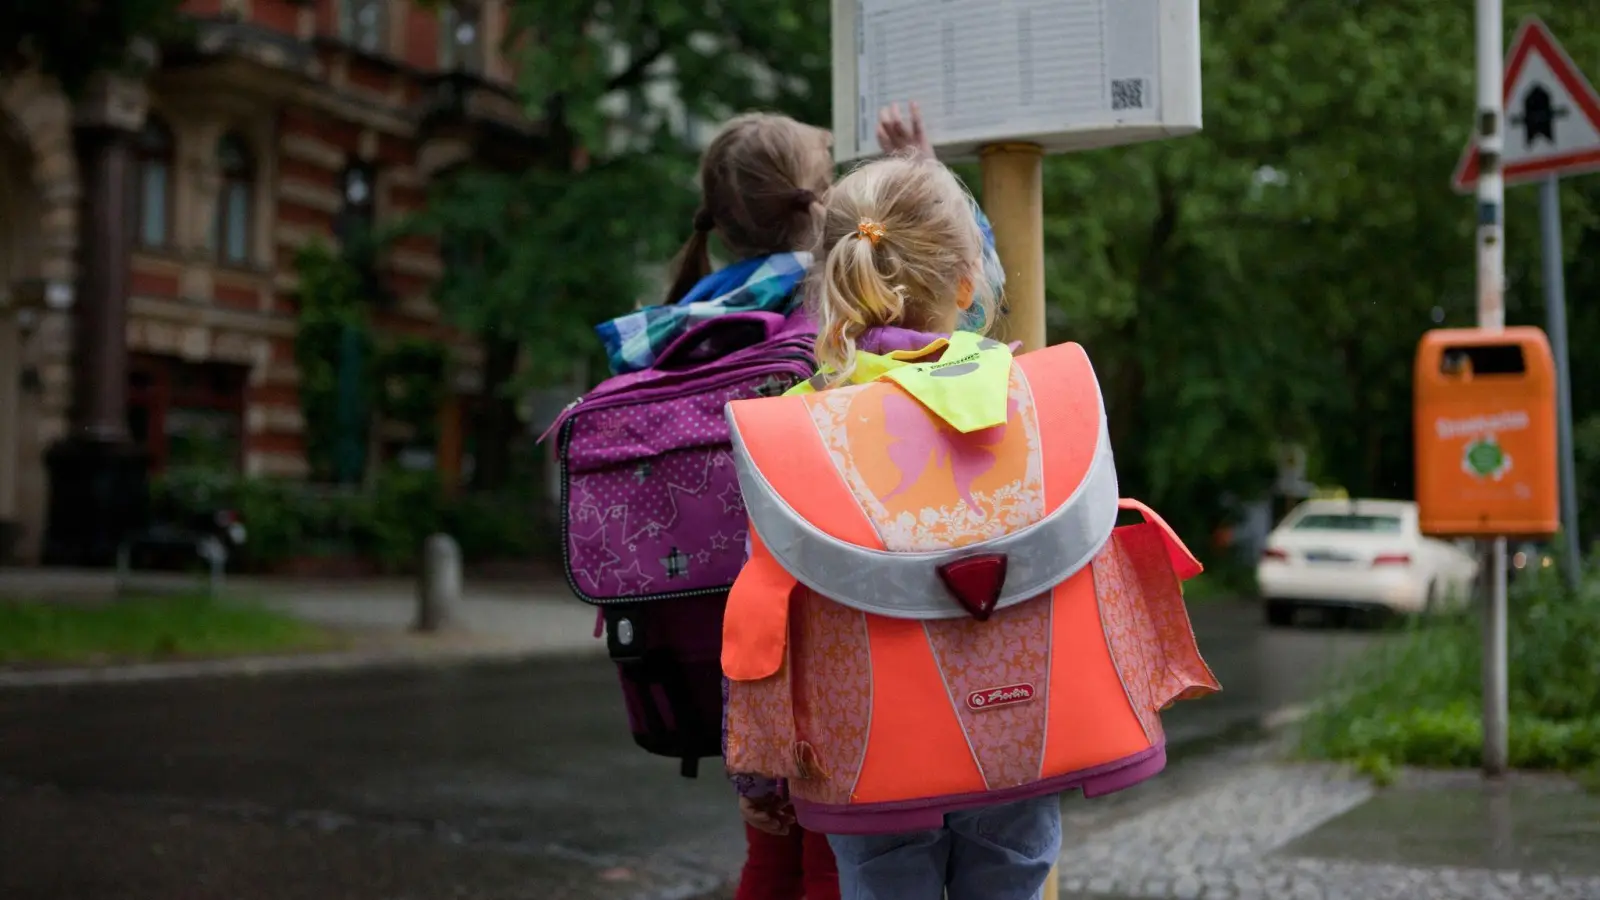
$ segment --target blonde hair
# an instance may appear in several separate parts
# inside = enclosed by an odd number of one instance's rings
[[[997,301],[989,278],[985,278],[983,240],[970,193],[947,167],[928,158],[894,157],[862,165],[833,186],[826,199],[822,226],[821,265],[811,274],[810,305],[818,326],[817,361],[832,370],[831,384],[845,380],[854,369],[859,338],[871,327],[900,326],[916,330],[950,332],[958,325],[963,297],[970,292],[988,322]]]
[[[710,142],[702,157],[699,172],[702,200],[694,219],[693,232],[678,255],[673,281],[665,299],[670,305],[683,297],[711,270],[708,243],[710,233],[715,229],[728,249],[740,259],[811,248],[816,243],[818,228],[817,206],[832,182],[833,164],[827,132],[778,114],[748,113],[732,118]]]

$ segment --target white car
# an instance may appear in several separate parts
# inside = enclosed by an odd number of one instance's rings
[[[1274,625],[1288,625],[1299,607],[1321,607],[1386,610],[1407,613],[1432,612],[1469,601],[1479,562],[1460,546],[1420,534],[1416,504],[1403,500],[1312,500],[1297,506],[1269,536],[1257,570],[1258,587],[1265,602],[1267,620]]]

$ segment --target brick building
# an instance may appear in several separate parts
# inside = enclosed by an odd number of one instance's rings
[[[431,179],[467,161],[514,165],[537,137],[510,92],[505,0],[479,0],[430,9],[399,0],[189,0],[184,9],[195,25],[190,42],[164,49],[145,78],[103,77],[74,102],[37,74],[0,78],[0,517],[16,558],[36,560],[79,506],[115,504],[114,495],[78,489],[135,456],[156,472],[200,452],[252,474],[296,476],[306,471],[294,352],[296,249],[319,237],[332,242],[354,220],[383,221],[420,207]],[[440,323],[427,295],[442,266],[436,248],[416,240],[389,253],[379,274],[395,301],[376,314],[379,331],[431,336],[456,346],[455,392],[470,395],[478,377],[473,349]],[[440,465],[459,465],[460,424],[446,419]],[[116,512],[100,509],[84,528]],[[69,562],[83,553],[45,553]]]

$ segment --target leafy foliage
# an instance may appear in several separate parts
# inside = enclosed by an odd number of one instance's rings
[[[543,143],[520,172],[463,169],[436,184],[426,212],[401,226],[404,231],[437,237],[449,262],[434,295],[447,320],[485,341],[484,395],[479,406],[475,482],[493,488],[510,477],[510,444],[520,439],[512,395],[521,389],[567,383],[582,357],[598,358],[592,326],[655,293],[652,272],[687,236],[694,200],[693,172],[702,125],[758,105],[821,121],[828,111],[828,7],[824,3],[738,0],[709,5],[676,0],[595,3],[590,0],[517,0],[512,4],[509,37],[527,113],[542,126]]]
[[[517,174],[467,169],[437,186],[425,211],[403,226],[405,231],[435,237],[443,244],[448,264],[433,292],[443,314],[455,325],[486,340],[516,343],[526,353],[520,385],[556,384],[571,376],[574,357],[595,344],[592,325],[630,308],[645,290],[645,264],[669,255],[675,235],[667,222],[687,220],[692,198],[660,189],[674,180],[673,160],[640,155],[607,162],[578,173],[532,169]]]
[[[451,320],[476,333],[528,342],[535,381],[565,377],[568,367],[545,367],[555,351],[593,344],[590,326],[650,293],[649,270],[686,238],[694,199],[693,171],[704,126],[751,107],[771,108],[819,122],[827,117],[829,53],[826,3],[738,0],[712,5],[681,1],[602,3],[585,0],[519,0],[511,5],[510,37],[524,106],[548,136],[542,153],[521,173],[466,170],[445,180],[414,227],[444,239],[453,264],[436,292]]]
[[[1463,615],[1439,624],[1416,627],[1395,644],[1380,644],[1359,659],[1334,683],[1331,702],[1312,715],[1303,732],[1304,749],[1312,756],[1357,761],[1368,771],[1398,764],[1437,766],[1471,766],[1480,763],[1481,741],[1481,632],[1475,616]],[[1540,570],[1513,585],[1510,601],[1510,762],[1516,767],[1579,770],[1600,764],[1600,669],[1593,664],[1593,648],[1600,639],[1600,570],[1591,567],[1578,591],[1567,591],[1554,568]]]
[[[376,421],[392,421],[408,427],[413,443],[428,445],[436,440],[439,411],[446,396],[449,351],[437,340],[403,336],[375,336],[368,317],[375,303],[370,261],[378,252],[373,241],[348,242],[338,253],[320,244],[307,245],[296,256],[298,319],[294,353],[300,377],[298,396],[305,424],[306,453],[313,480],[323,482],[350,482],[358,480],[365,465],[369,436]]]
[[[372,339],[365,312],[367,300],[361,269],[322,244],[310,244],[296,256],[298,316],[294,355],[299,375],[298,395],[305,426],[304,432],[307,460],[314,480],[334,482],[351,468],[345,460],[352,445],[364,448],[367,431],[363,411],[370,408],[373,392],[364,373],[347,371],[371,356]],[[342,379],[354,379],[357,396],[344,396],[351,386]]]
[[[448,349],[436,340],[407,336],[399,338],[379,352],[372,366],[380,416],[403,425],[409,430],[411,443],[418,446],[433,446],[438,438],[439,413],[446,398],[450,360]]]
[[[1410,360],[1423,330],[1441,325],[1470,326],[1475,314],[1471,200],[1453,195],[1448,179],[1467,136],[1474,106],[1471,10],[1434,0],[1355,5],[1341,0],[1253,0],[1246,4],[1202,5],[1205,131],[1196,137],[1049,159],[1046,174],[1046,251],[1052,337],[1085,342],[1104,384],[1124,488],[1169,509],[1186,535],[1201,536],[1222,515],[1222,495],[1260,496],[1273,476],[1271,446],[1290,439],[1313,447],[1313,473],[1361,495],[1411,496]],[[1542,323],[1534,191],[1512,189],[1508,217],[1509,321]],[[1540,4],[1539,12],[1589,71],[1600,74],[1600,39],[1583,26],[1582,3]],[[1589,178],[1566,190],[1569,246],[1596,247],[1595,218],[1600,192]],[[1596,254],[1570,253],[1569,297],[1600,288]],[[1573,345],[1600,337],[1600,317],[1574,303]],[[1574,385],[1600,384],[1594,361],[1575,362]],[[1600,410],[1600,396],[1588,387],[1574,392],[1579,412]],[[1532,3],[1511,3],[1508,22],[1532,10]]]
[[[346,558],[370,560],[386,571],[408,571],[416,565],[424,538],[439,531],[455,536],[468,562],[525,557],[540,548],[541,535],[527,513],[535,501],[525,489],[447,498],[435,473],[381,470],[360,487],[318,486],[287,480],[246,477],[218,471],[183,470],[168,472],[152,486],[158,507],[174,516],[205,514],[222,507],[236,511],[248,528],[248,540],[239,552],[240,564],[253,571],[270,571],[298,558]]]
[[[714,122],[747,108],[777,108],[811,121],[825,121],[829,111],[829,9],[827,3],[730,0],[711,5],[684,0],[623,0],[601,3],[590,0],[518,0],[512,6],[512,44],[517,48],[521,87],[531,109],[542,115],[555,131],[571,134],[586,148],[607,147],[614,137],[619,112],[632,139],[645,145],[660,132],[673,130],[673,119],[683,114]]]
[[[177,14],[183,0],[8,0],[0,6],[0,71],[36,66],[46,74],[57,78],[70,95],[79,91],[95,71],[136,67],[142,63],[129,49],[139,37],[155,43],[181,34],[184,28]]]

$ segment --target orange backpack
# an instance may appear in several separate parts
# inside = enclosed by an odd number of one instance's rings
[[[732,589],[724,622],[723,668],[730,681],[727,762],[730,770],[787,778],[801,826],[826,833],[884,833],[939,827],[946,812],[1079,788],[1089,797],[1121,789],[1158,773],[1166,762],[1159,711],[1173,702],[1220,689],[1198,652],[1179,587],[1202,568],[1169,527],[1142,503],[1120,499],[1098,383],[1083,349],[1070,343],[1017,357],[1011,365],[1005,425],[961,434],[887,379],[810,394],[733,402],[728,409],[741,487],[752,525],[752,556]],[[1115,527],[1121,509],[1142,514],[1140,524]]]

